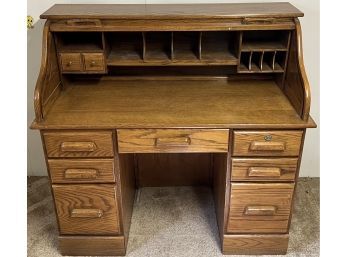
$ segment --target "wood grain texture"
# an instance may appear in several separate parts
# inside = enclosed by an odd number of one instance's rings
[[[49,31],[50,21],[46,21],[43,32],[42,50],[41,63],[40,70],[35,89],[34,94],[34,103],[35,117],[37,121],[41,121],[48,112],[53,103],[58,96],[61,90],[61,85],[59,69],[53,37],[51,32]]]
[[[231,194],[229,215],[227,229],[227,233],[286,233],[288,230],[288,225],[292,199],[294,184],[280,184],[272,183],[268,184],[238,183],[231,183]],[[261,210],[261,206],[273,207],[275,211],[272,213]],[[248,208],[256,209],[258,207],[260,208],[260,212],[247,212]]]
[[[114,153],[113,149],[112,132],[110,131],[93,131],[83,132],[79,131],[61,132],[49,132],[47,131],[43,133],[44,139],[48,157],[113,157]],[[89,149],[86,148],[86,143],[94,146]],[[65,143],[69,144],[69,148],[67,148]],[[74,149],[72,146],[74,143]]]
[[[288,246],[289,236],[288,234],[283,234],[279,235],[224,235],[223,242],[223,246],[222,253],[228,255],[271,255],[282,255],[286,254]]]
[[[297,165],[298,159],[296,158],[232,158],[231,175],[231,180],[234,181],[294,181],[297,169]]]
[[[116,162],[116,170],[113,159],[48,159],[48,166],[51,177],[52,183],[110,183],[115,182],[115,173],[118,173],[118,165]]]
[[[193,152],[227,152],[228,146],[228,140],[229,130],[222,130],[212,129],[208,130],[196,129],[177,130],[171,129],[135,129],[131,130],[123,129],[117,129],[118,137],[118,149],[120,153],[170,153]]]
[[[187,18],[191,19],[202,18],[233,18],[256,17],[300,17],[304,14],[289,3],[235,3],[233,4],[201,4],[198,6],[194,4],[177,4],[165,5],[157,4],[145,5],[141,4],[133,5],[119,5],[105,4],[101,5],[93,4],[79,4],[71,5],[57,4],[53,6],[41,15],[40,18],[45,19],[126,19],[168,19]],[[94,24],[88,24],[91,26]]]
[[[119,234],[120,230],[119,215],[116,197],[116,187],[113,185],[52,185],[60,228],[60,234],[77,234],[81,235],[85,234],[98,235],[102,235]],[[80,214],[83,209],[97,210],[102,214],[97,217],[89,217],[85,216],[75,217],[72,212],[77,209]]]
[[[74,256],[107,256],[126,255],[125,240],[123,236],[59,236],[58,241],[60,253],[65,256],[65,255]]]
[[[294,130],[295,131],[234,131],[234,138],[233,143],[234,145],[233,156],[298,156],[300,150],[303,131],[298,129],[298,131]]]
[[[134,201],[136,189],[135,184],[135,169],[134,154],[127,154],[125,155],[119,155],[119,165],[120,171],[119,175],[118,184],[120,185],[121,207],[122,216],[123,234],[125,238],[125,248],[127,245],[128,240],[129,236],[129,233],[131,222]],[[114,158],[117,159],[117,157]]]
[[[190,80],[185,77],[175,79],[171,78],[153,78],[141,80],[133,79],[97,80],[81,81],[74,83],[68,88],[62,92],[44,121],[34,124],[35,128],[43,129],[82,128],[86,129],[103,128],[222,128],[292,128],[311,127],[315,126],[312,120],[305,122],[300,118],[284,94],[274,81],[266,80],[229,80],[225,78],[217,79],[198,79]]]
[[[296,30],[292,32],[289,55],[288,59],[287,72],[285,76],[284,83],[284,92],[287,96],[296,110],[303,120],[308,120],[309,116],[310,106],[311,100],[310,87],[308,79],[306,74],[303,57],[302,40],[302,35],[300,23],[298,19],[295,18]]]
[[[148,153],[146,154],[136,154],[137,168],[136,179],[138,187],[171,186],[191,186],[210,185],[211,181],[211,154],[207,153],[195,153],[185,154],[169,153],[171,154],[157,153],[154,154]]]

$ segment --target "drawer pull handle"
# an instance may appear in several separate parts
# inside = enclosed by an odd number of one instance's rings
[[[187,146],[191,144],[191,140],[190,137],[173,137],[169,138],[156,138],[155,141],[155,146]]]
[[[66,180],[67,179],[96,179],[98,171],[95,169],[66,169],[64,175]]]
[[[284,151],[285,149],[285,143],[283,142],[271,142],[273,141],[261,142],[255,141],[250,144],[250,150],[253,151]]]
[[[248,176],[251,177],[280,177],[281,175],[281,168],[273,167],[249,167],[248,172]]]
[[[69,67],[74,63],[71,61],[69,61],[67,64],[68,68]]]
[[[96,150],[96,146],[94,142],[63,142],[61,145],[61,151],[64,152],[92,152]]]
[[[251,18],[245,17],[244,19],[243,17],[242,24],[272,24],[276,21],[275,20],[274,18]]]
[[[104,212],[100,209],[73,209],[70,216],[73,218],[98,218],[102,217],[103,213]]]
[[[70,26],[98,26],[98,27],[102,25],[100,20],[96,19],[71,19],[66,21],[66,24]]]
[[[244,214],[250,216],[270,216],[275,215],[276,211],[277,208],[274,206],[247,206],[245,209],[245,210]]]

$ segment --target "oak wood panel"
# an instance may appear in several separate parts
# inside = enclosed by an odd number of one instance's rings
[[[133,209],[134,200],[135,196],[135,169],[134,154],[125,154],[123,155],[119,155],[119,166],[120,170],[119,177],[119,182],[121,191],[120,196],[121,194],[121,199],[122,205],[121,203],[122,216],[123,232],[125,239],[125,245],[127,245],[129,234]]]
[[[126,253],[125,240],[123,236],[59,236],[58,238],[59,250],[62,255],[77,256],[104,256],[125,255]]]
[[[281,255],[286,254],[288,246],[289,236],[288,234],[281,234],[279,235],[224,235],[222,248],[223,254],[244,255],[271,255]]]
[[[120,31],[134,32],[145,31],[219,31],[223,30],[227,31],[236,30],[234,31],[247,30],[291,30],[296,28],[292,18],[276,18],[273,22],[269,23],[262,22],[262,20],[258,23],[247,24],[243,22],[243,18],[229,18],[194,19],[189,21],[186,19],[180,19],[160,19],[162,20],[154,19],[142,19],[132,20],[126,19],[110,20],[100,20],[101,24],[100,26],[92,26],[68,25],[65,20],[52,21],[50,28],[51,31],[59,32],[74,31]]]
[[[118,173],[118,164],[114,165],[114,159],[48,159],[49,173],[50,171],[52,183],[110,183],[115,182],[115,173]]]
[[[41,63],[40,70],[37,81],[34,93],[34,103],[35,117],[37,121],[41,121],[48,112],[53,103],[58,96],[61,90],[61,83],[59,70],[59,66],[56,54],[56,50],[52,34],[49,30],[51,23],[50,21],[46,21],[43,31],[42,48]]]
[[[105,4],[101,5],[93,4],[79,4],[71,5],[57,4],[53,6],[41,15],[40,18],[45,19],[72,19],[76,18],[81,19],[122,19],[126,18],[130,20],[133,19],[168,19],[187,18],[191,19],[200,18],[224,18],[265,17],[300,17],[304,14],[289,3],[245,3],[223,4],[201,4],[198,6],[194,4],[178,4],[164,5],[158,4],[146,5],[142,4],[132,5],[117,5]],[[89,24],[90,26],[99,24]]]
[[[294,181],[297,169],[297,165],[298,159],[296,158],[232,158],[231,175],[231,180],[234,181]]]
[[[131,130],[123,129],[117,129],[118,137],[118,149],[120,153],[154,153],[158,152],[165,153],[196,152],[227,152],[228,146],[228,140],[229,130],[225,129],[225,130],[212,129],[208,130],[196,129],[177,130],[173,129],[135,129]]]
[[[234,146],[233,155],[236,156],[298,156],[300,150],[303,131],[301,130],[293,131],[234,131],[234,138],[233,142]]]
[[[53,192],[61,234],[81,234],[101,235],[118,234],[120,231],[119,217],[116,196],[116,187],[113,185],[52,185]]]
[[[159,153],[151,154],[150,152],[145,154],[136,154],[137,167],[138,167],[136,175],[137,186],[140,187],[167,186],[192,186],[211,185],[211,154],[207,153],[195,153],[185,154],[169,153],[171,154]]]
[[[289,128],[311,127],[315,126],[313,121],[304,122],[297,114],[293,107],[274,81],[266,80],[229,80],[225,78],[209,79],[205,78],[190,80],[185,77],[179,79],[167,78],[154,78],[141,80],[135,79],[93,80],[76,82],[62,92],[44,121],[34,124],[33,127],[42,129],[47,128],[131,128],[178,128],[183,127],[187,128],[194,127],[202,128],[206,127],[213,128],[234,128],[238,127],[247,128]]]
[[[47,132],[46,130],[43,134],[48,157],[112,157],[114,153],[113,154],[113,150],[112,131],[99,131],[97,132],[93,131],[83,132],[79,131],[63,132]]]
[[[284,92],[287,96],[300,116],[301,116],[303,120],[308,120],[309,116],[310,106],[311,100],[310,87],[308,79],[306,74],[303,57],[302,40],[302,36],[300,23],[298,19],[295,19],[296,30],[292,32],[290,47],[288,58],[287,72],[285,76],[284,83]]]
[[[273,183],[267,184],[241,183],[231,183],[231,194],[229,215],[227,229],[227,233],[286,233],[288,230],[288,225],[294,186],[292,183],[286,184]],[[255,211],[248,211],[248,209],[253,210]]]

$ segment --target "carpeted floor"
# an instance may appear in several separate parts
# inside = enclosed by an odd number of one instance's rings
[[[164,187],[162,188],[142,188],[135,202],[127,252],[128,257],[210,257],[225,256],[221,254],[216,221],[211,191],[204,187],[182,187],[172,188]],[[28,177],[28,257],[52,257],[61,256],[57,249],[57,231],[53,205],[47,177]],[[295,206],[290,233],[289,247],[287,256],[319,256],[319,178],[302,178],[298,183]]]

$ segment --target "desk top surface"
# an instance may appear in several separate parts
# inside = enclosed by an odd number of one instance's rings
[[[32,127],[42,129],[74,129],[143,128],[302,128],[315,126],[314,120],[303,121],[298,115],[287,98],[273,80],[230,80],[224,79],[212,80],[186,80],[154,79],[142,80],[132,79],[130,80],[89,80],[76,82],[63,91],[55,102],[44,121],[40,123],[34,122]]]
[[[47,19],[66,19],[83,18],[106,19],[160,19],[164,18],[169,19],[181,19],[210,18],[232,18],[255,17],[300,17],[304,14],[290,3],[282,2],[275,2],[273,3],[243,3],[221,4],[157,4],[151,5],[138,4],[134,5],[126,4],[58,4],[54,5],[40,16],[40,18]]]

